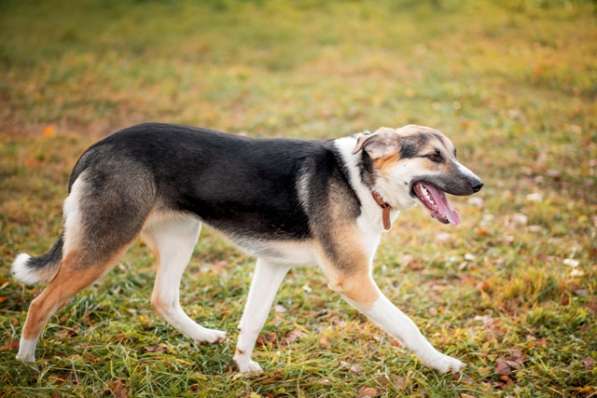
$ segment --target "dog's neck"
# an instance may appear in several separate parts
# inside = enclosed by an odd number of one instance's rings
[[[357,141],[352,135],[334,140],[334,144],[339,152],[348,171],[349,175],[349,183],[359,199],[361,206],[362,216],[376,229],[381,231],[395,220],[399,214],[399,208],[392,202],[390,197],[382,185],[376,184],[376,180],[371,159],[367,156],[362,156],[363,152],[356,154],[352,154]],[[380,203],[382,202],[387,203],[391,208],[389,215],[389,220],[384,221],[384,210]],[[374,196],[378,197],[377,201]]]

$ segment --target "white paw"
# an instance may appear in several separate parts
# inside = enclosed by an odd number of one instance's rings
[[[450,372],[453,373],[458,373],[465,365],[464,363],[457,359],[441,353],[437,353],[431,360],[424,361],[425,364],[437,370],[442,373]]]
[[[20,349],[16,356],[16,359],[22,362],[29,363],[35,362],[35,356],[33,352],[21,352],[21,350]]]
[[[263,371],[260,365],[256,362],[250,359],[242,358],[235,358],[234,360],[237,366],[240,373],[259,373],[263,372]]]
[[[20,361],[29,363],[31,362],[35,362],[35,358],[36,340],[32,340],[24,339],[22,336],[19,343],[19,349],[17,354],[16,359]]]
[[[199,335],[193,338],[195,341],[201,343],[219,343],[224,341],[226,337],[226,332],[224,331],[213,329],[204,329]]]

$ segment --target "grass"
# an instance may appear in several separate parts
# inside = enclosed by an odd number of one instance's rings
[[[0,396],[247,396],[351,397],[357,395],[455,397],[540,397],[597,396],[596,203],[595,199],[597,59],[597,33],[594,3],[577,1],[450,1],[316,2],[211,0],[206,2],[85,1],[1,2],[0,12]],[[486,187],[475,200],[454,199],[464,223],[455,229],[438,224],[418,209],[405,213],[384,240],[376,260],[375,277],[388,296],[414,319],[435,346],[469,364],[460,376],[441,375],[426,368],[328,290],[317,269],[294,269],[280,292],[255,354],[266,373],[251,377],[238,376],[230,365],[239,321],[254,261],[225,243],[217,233],[205,229],[183,284],[182,306],[202,324],[227,330],[231,336],[223,345],[197,347],[154,315],[148,302],[153,276],[150,252],[137,243],[114,270],[53,317],[40,344],[35,365],[23,365],[14,359],[18,338],[30,301],[43,287],[25,287],[10,279],[9,266],[17,252],[43,253],[59,234],[68,174],[79,154],[103,134],[146,119],[205,126],[254,136],[335,137],[365,129],[416,123],[438,127],[454,139],[462,160],[486,180]]]

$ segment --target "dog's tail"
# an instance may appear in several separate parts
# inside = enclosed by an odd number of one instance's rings
[[[36,257],[32,257],[26,253],[22,253],[17,256],[12,264],[11,271],[14,277],[21,282],[25,284],[30,285],[43,281],[50,280],[54,275],[62,258],[63,240],[62,234],[46,254]]]

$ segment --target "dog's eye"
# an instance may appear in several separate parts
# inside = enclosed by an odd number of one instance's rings
[[[436,163],[440,163],[443,162],[443,157],[440,151],[438,150],[426,156],[428,158],[432,161]]]

